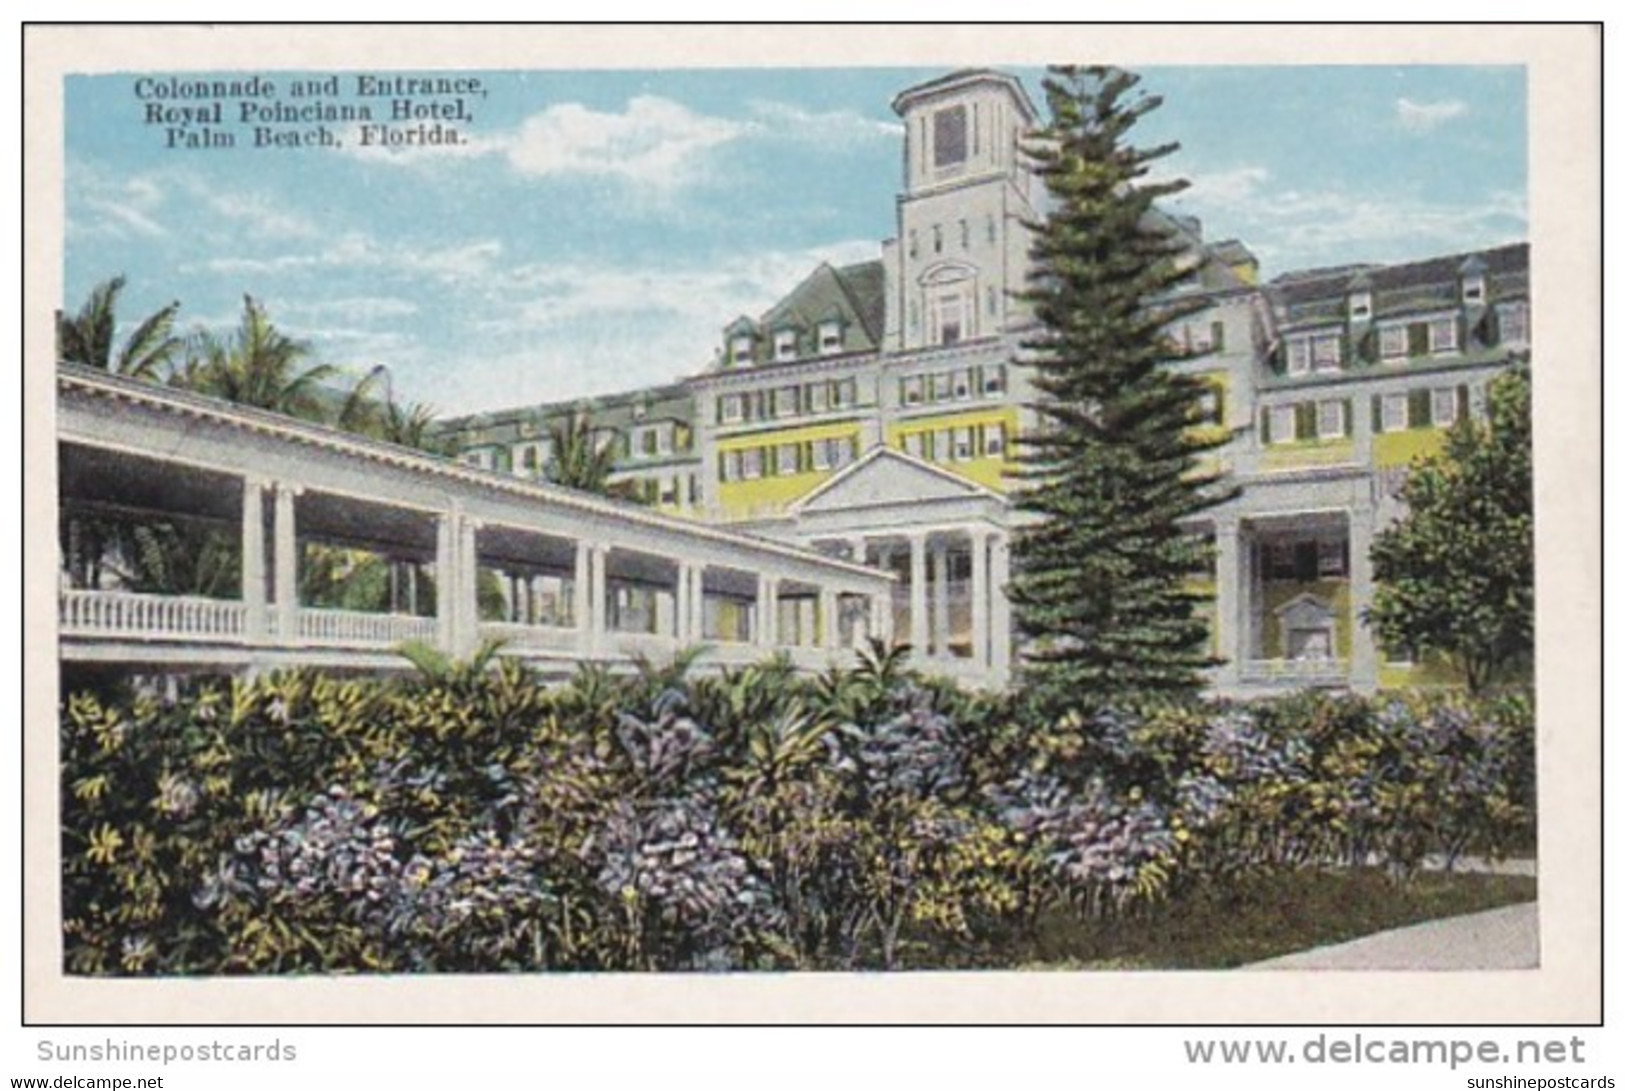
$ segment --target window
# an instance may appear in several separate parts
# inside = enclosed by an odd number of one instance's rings
[[[675,505],[679,498],[678,491],[679,487],[677,478],[661,478],[660,483],[660,494],[659,503],[666,505]]]
[[[466,452],[460,457],[460,461],[467,465],[483,469],[491,469],[494,463],[494,452],[488,449],[478,449]]]
[[[799,410],[798,397],[799,391],[797,387],[781,387],[772,391],[774,417],[781,418],[796,416]]]
[[[850,407],[856,404],[856,379],[844,379],[834,383],[832,389],[832,408]]]
[[[1436,388],[1431,391],[1431,420],[1434,425],[1440,427],[1448,427],[1454,424],[1457,416],[1457,390],[1452,387]]]
[[[1203,423],[1213,425],[1223,425],[1223,388],[1215,384],[1207,386],[1203,391],[1199,401],[1199,409],[1201,417]]]
[[[1525,302],[1515,302],[1504,305],[1499,311],[1500,329],[1500,341],[1504,344],[1523,346],[1529,344],[1529,305]]]
[[[542,462],[540,451],[540,445],[535,443],[519,444],[514,448],[512,462],[516,472],[523,476],[536,476],[541,468]]]
[[[921,459],[926,458],[925,445],[925,433],[919,432],[914,432],[903,435],[903,450],[908,454]]]
[[[974,458],[974,447],[972,430],[968,428],[958,428],[953,430],[953,458],[957,461],[968,461]]]
[[[736,450],[722,452],[719,456],[719,479],[724,482],[740,480],[742,474],[742,463],[741,452]]]
[[[911,259],[919,257],[918,235],[917,230],[910,228],[908,234],[908,255]]]
[[[1345,575],[1347,569],[1346,560],[1346,541],[1339,539],[1319,539],[1317,551],[1317,572],[1320,577],[1339,577]]]
[[[921,404],[923,400],[924,380],[922,376],[909,376],[901,380],[901,399],[904,406],[916,406]]]
[[[1273,444],[1285,444],[1295,442],[1297,435],[1296,424],[1297,418],[1296,405],[1279,405],[1266,408],[1266,421],[1268,428],[1267,442]]]
[[[792,328],[776,331],[774,338],[774,359],[778,361],[794,360],[796,356],[796,333]]]
[[[1317,436],[1321,438],[1339,438],[1346,435],[1346,422],[1344,418],[1344,405],[1343,401],[1322,401],[1317,404]]]
[[[636,431],[635,448],[641,456],[653,456],[658,452],[659,444],[659,439],[656,428],[641,428]]]
[[[1380,431],[1386,432],[1403,431],[1409,427],[1409,397],[1407,393],[1395,393],[1382,396],[1380,403]]]
[[[828,407],[829,397],[829,386],[823,382],[810,385],[807,389],[807,406],[810,413],[823,413]]]
[[[959,229],[961,245],[962,249],[968,250],[970,246],[970,228],[968,220],[962,219],[959,222]]]
[[[964,400],[969,398],[971,393],[971,377],[969,369],[952,372],[953,399],[958,400]]]
[[[936,402],[949,401],[952,396],[952,378],[950,373],[943,372],[932,375],[930,380],[931,386],[931,401]]]
[[[1456,321],[1454,317],[1431,320],[1428,324],[1430,350],[1433,354],[1454,353],[1458,348]]]
[[[1464,302],[1471,303],[1482,303],[1485,295],[1485,283],[1483,277],[1476,277],[1463,280],[1462,295]]]
[[[932,226],[933,242],[933,248],[934,252],[940,254],[943,248],[943,231],[941,225],[937,224]]]
[[[984,452],[987,457],[1003,457],[1006,445],[1005,425],[1001,424],[983,425],[983,438]]]
[[[940,168],[955,166],[964,162],[967,156],[968,132],[966,109],[963,105],[950,107],[937,111],[933,120],[933,162],[935,167]]]
[[[833,440],[817,440],[812,443],[812,470],[821,471],[830,469],[834,461]]]
[[[834,320],[829,320],[820,324],[818,330],[819,352],[826,355],[838,353],[842,347],[842,333],[841,322]]]
[[[759,448],[751,448],[740,452],[740,479],[747,480],[759,479],[763,473],[763,450]]]
[[[1371,315],[1371,296],[1366,293],[1351,295],[1349,302],[1349,314],[1352,320],[1363,321],[1369,319]]]
[[[987,367],[983,369],[982,390],[983,395],[995,395],[1002,394],[1005,388],[1005,368],[1002,364]]]
[[[753,362],[753,339],[749,334],[736,336],[731,343],[731,360],[734,365],[747,365]]]
[[[1310,349],[1308,339],[1304,338],[1289,340],[1287,347],[1287,374],[1292,375],[1306,374],[1310,369]]]
[[[1408,354],[1409,346],[1407,329],[1403,326],[1385,326],[1379,330],[1379,350],[1381,359],[1387,361],[1405,358]]]
[[[789,476],[800,472],[800,447],[796,444],[780,444],[776,450],[776,467],[778,476]]]
[[[988,316],[994,318],[998,317],[998,293],[996,289],[992,287],[988,287],[986,291],[986,307]]]
[[[1315,372],[1340,370],[1341,366],[1341,336],[1337,334],[1315,336],[1311,342],[1312,366]]]
[[[938,296],[932,300],[932,316],[935,329],[935,342],[945,346],[953,345],[962,340],[965,332],[965,309],[963,296],[956,293]]]
[[[932,438],[932,460],[940,462],[944,462],[950,460],[952,449],[953,429],[941,429],[934,432]]]

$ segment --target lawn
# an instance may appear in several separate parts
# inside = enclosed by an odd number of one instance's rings
[[[1039,921],[1035,935],[961,954],[960,967],[1078,970],[1206,970],[1231,968],[1317,946],[1342,942],[1384,930],[1534,900],[1537,880],[1519,876],[1425,873],[1408,882],[1397,882],[1377,870],[1311,871],[1258,878],[1235,890],[1203,894],[1120,918],[1088,922],[1056,910]]]

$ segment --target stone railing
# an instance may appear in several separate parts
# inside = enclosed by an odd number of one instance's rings
[[[219,638],[241,639],[245,632],[246,606],[239,600],[92,590],[69,590],[60,592],[59,609],[60,632],[64,635],[117,635],[149,640],[189,640]]]
[[[409,641],[434,642],[438,633],[436,618],[330,609],[302,608],[298,615],[298,638],[304,642],[341,645],[364,644],[390,646]]]

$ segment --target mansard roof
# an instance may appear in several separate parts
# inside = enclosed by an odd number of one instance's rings
[[[1375,314],[1379,316],[1453,307],[1460,303],[1460,278],[1479,263],[1486,278],[1488,300],[1528,297],[1529,243],[1522,242],[1479,251],[1457,253],[1392,265],[1351,265],[1286,273],[1273,279],[1264,289],[1280,321],[1285,325],[1341,320],[1349,291],[1357,289],[1372,291]]]

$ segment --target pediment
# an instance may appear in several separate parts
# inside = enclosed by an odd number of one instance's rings
[[[942,468],[889,448],[882,447],[873,450],[810,493],[793,507],[793,513],[802,514],[910,503],[1000,498],[991,490]]]

